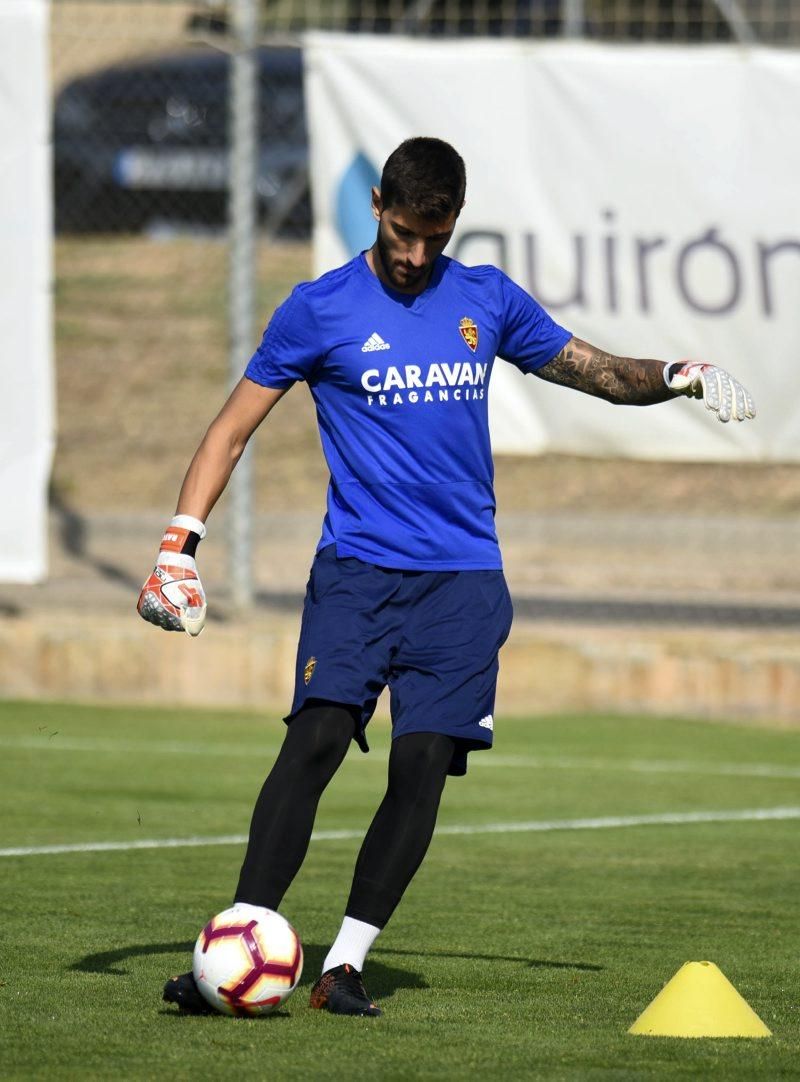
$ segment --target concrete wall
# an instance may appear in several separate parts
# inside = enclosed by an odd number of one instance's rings
[[[787,632],[697,631],[517,623],[501,656],[501,677],[497,713],[603,711],[750,721],[800,727],[800,641]],[[149,627],[132,615],[68,614],[62,609],[55,617],[43,610],[0,618],[0,695],[7,698],[253,707],[286,710],[291,700],[299,616],[265,615],[249,621],[212,622],[197,641]]]

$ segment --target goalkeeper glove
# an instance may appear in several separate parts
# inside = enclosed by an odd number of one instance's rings
[[[708,363],[688,361],[664,365],[664,378],[668,388],[677,394],[704,399],[706,408],[716,414],[719,421],[725,423],[732,419],[739,421],[755,417],[756,409],[752,397],[746,389],[725,370]]]
[[[198,575],[194,555],[197,545],[207,533],[204,524],[190,515],[176,515],[163,536],[155,567],[143,586],[138,601],[137,610],[144,619],[167,630],[176,631],[184,630],[192,637],[200,634],[204,626],[207,608],[205,594]]]

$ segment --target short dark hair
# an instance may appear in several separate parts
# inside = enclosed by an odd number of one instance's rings
[[[383,209],[401,206],[426,219],[437,221],[459,213],[463,205],[466,187],[466,175],[464,161],[453,147],[441,139],[430,137],[412,137],[400,144],[387,159],[382,172],[380,188]]]

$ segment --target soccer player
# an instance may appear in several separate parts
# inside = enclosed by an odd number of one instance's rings
[[[466,773],[468,752],[491,747],[498,653],[510,630],[512,612],[494,525],[493,469],[487,419],[489,379],[496,357],[540,378],[621,404],[647,406],[685,395],[697,398],[722,422],[755,416],[751,395],[730,375],[709,363],[631,359],[604,352],[555,323],[533,298],[494,266],[467,267],[443,255],[465,199],[464,161],[447,142],[419,137],[404,141],[389,157],[371,201],[378,232],[372,248],[313,282],[301,283],[275,312],[243,377],[206,433],[187,471],[173,519],[137,605],[142,617],[168,630],[201,631],[207,606],[194,559],[206,522],[250,436],[294,383],[306,381],[315,401],[323,449],[330,471],[327,510],[306,593],[297,657],[295,691],[284,742],[256,802],[235,901],[276,910],[305,857],[320,797],[353,741],[367,752],[366,728],[383,687],[391,689],[392,734],[387,790],[361,846],[343,922],[311,994],[311,1006],[340,1014],[379,1015],[360,977],[367,953],[399,902],[429,846],[446,777]],[[167,983],[164,998],[191,1012],[206,1009],[190,972]]]

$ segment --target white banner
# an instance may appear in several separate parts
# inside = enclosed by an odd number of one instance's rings
[[[524,376],[505,363],[495,366],[490,405],[495,450],[531,453],[545,451],[693,460],[800,460],[800,214],[796,180],[800,174],[800,53],[765,49],[625,47],[511,41],[429,42],[395,38],[314,34],[307,39],[306,65],[314,198],[316,271],[330,269],[374,241],[368,194],[386,157],[403,138],[419,134],[439,136],[455,144],[467,163],[467,202],[448,253],[468,264],[491,262],[503,268],[576,335],[617,354],[675,360],[688,357],[721,363],[750,387],[760,412],[756,423],[720,425],[698,403],[686,401],[643,409],[615,409],[604,402]]]
[[[33,582],[44,578],[47,568],[47,490],[53,447],[51,312],[51,243],[49,113],[49,81],[47,64],[48,0],[4,0],[0,7],[0,486],[0,582]]]

